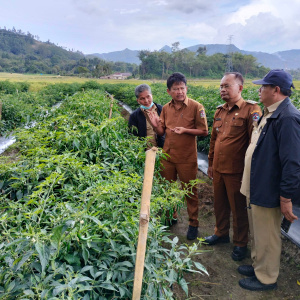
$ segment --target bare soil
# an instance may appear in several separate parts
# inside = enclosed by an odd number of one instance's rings
[[[193,258],[195,261],[200,262],[207,270],[210,276],[191,273],[187,273],[185,276],[186,281],[189,282],[189,293],[188,298],[180,286],[174,286],[175,295],[177,300],[190,299],[234,299],[238,300],[242,299],[246,300],[255,299],[283,299],[287,300],[294,299],[300,299],[300,286],[296,283],[300,281],[300,249],[288,239],[282,236],[283,242],[283,247],[281,259],[280,275],[277,282],[278,286],[277,290],[258,292],[249,291],[241,288],[237,282],[244,277],[237,272],[238,265],[249,264],[253,263],[250,256],[250,244],[248,247],[248,255],[243,261],[237,262],[231,259],[231,254],[233,247],[233,243],[223,244],[219,244],[214,246],[202,245],[201,250],[211,250],[202,253]],[[213,209],[213,193],[212,182],[203,173],[199,171],[199,176],[204,182],[199,185],[199,230],[198,237],[201,238],[213,234],[214,230],[215,220]],[[185,207],[180,212],[178,223],[171,227],[170,231],[179,238],[180,242],[184,244],[191,244],[194,242],[186,240],[186,234],[188,226],[188,217]],[[232,240],[232,232],[230,232],[230,237]]]

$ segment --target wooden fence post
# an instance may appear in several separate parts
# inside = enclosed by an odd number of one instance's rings
[[[142,285],[143,279],[144,263],[146,247],[148,229],[150,214],[150,202],[152,187],[153,180],[153,176],[155,164],[156,153],[158,149],[155,147],[151,147],[153,148],[146,152],[146,157],[144,175],[143,189],[142,193],[140,215],[139,230],[138,243],[136,257],[135,270],[133,291],[133,295],[132,300],[139,300],[141,295]]]
[[[109,119],[111,119],[112,115],[113,102],[114,100],[113,96],[110,96],[111,99],[110,106]]]

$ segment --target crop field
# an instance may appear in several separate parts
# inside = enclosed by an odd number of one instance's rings
[[[0,156],[0,224],[1,228],[0,247],[0,299],[130,299],[132,295],[133,279],[139,221],[139,211],[145,155],[144,149],[146,144],[128,133],[126,121],[121,117],[118,106],[114,106],[112,118],[108,120],[110,100],[102,90],[86,89],[71,96],[64,96],[60,89],[53,95],[53,99],[64,101],[58,109],[50,110],[51,102],[44,99],[44,94],[18,93],[16,99],[22,98],[22,108],[18,110],[31,114],[33,106],[40,110],[27,118],[21,118],[20,124],[30,119],[36,121],[35,127],[15,129],[16,143],[13,147],[18,151],[18,159],[12,162],[5,156]],[[171,285],[176,281],[187,294],[188,288],[183,276],[183,272],[193,272],[204,273],[205,269],[200,263],[191,261],[192,256],[199,253],[199,245],[188,246],[178,245],[178,238],[170,239],[163,224],[165,211],[182,206],[185,193],[177,184],[170,184],[161,178],[158,172],[159,159],[157,159],[151,202],[151,219],[149,230],[142,295],[144,299],[172,299]],[[6,106],[12,95],[3,101],[4,114],[3,119],[7,122]],[[45,100],[41,109],[41,98]]]
[[[121,115],[119,105],[114,101],[112,119],[108,119],[111,101],[106,91],[133,108],[137,106],[133,87],[142,82],[110,82],[86,80],[68,83],[59,82],[46,84],[38,89],[30,88],[40,81],[12,81],[7,79],[0,81],[2,116],[0,123],[0,131],[2,135],[13,131],[17,141],[10,150],[17,152],[17,158],[12,160],[6,155],[0,156],[0,299],[85,299],[131,299],[139,222],[139,212],[143,178],[146,141],[141,141],[129,133],[126,121]],[[151,200],[151,216],[149,228],[142,293],[143,299],[173,299],[172,284],[177,283],[188,296],[188,284],[182,275],[186,272],[206,274],[205,266],[191,259],[201,252],[201,242],[189,246],[178,243],[178,238],[171,238],[164,224],[166,211],[183,208],[185,192],[176,183],[170,184],[161,178],[159,172],[159,160],[163,153],[158,151]],[[211,126],[215,109],[221,102],[218,88],[211,85],[207,87],[191,83],[187,95],[205,105],[209,126]],[[169,100],[164,82],[150,82],[155,102],[166,104]],[[243,93],[245,99],[258,100],[257,87],[246,87]],[[198,140],[198,150],[207,152],[209,138]],[[300,107],[300,95],[297,91],[292,97],[296,107]],[[53,105],[61,101],[61,107],[54,109]]]
[[[71,76],[65,76],[41,74],[26,74],[10,73],[0,72],[0,81],[8,80],[12,82],[26,82],[30,83],[30,91],[37,91],[43,88],[49,84],[62,83],[83,83],[92,79],[88,78]],[[221,80],[213,79],[193,79],[188,81],[188,85],[196,86],[211,87],[218,87]],[[154,83],[163,83],[165,86],[166,80],[145,80],[131,79],[129,80],[121,81],[127,84],[136,85],[144,82],[149,84]],[[104,83],[108,83],[112,84],[119,83],[121,80],[105,79],[93,79],[92,80],[97,82],[100,84]],[[247,89],[247,87],[255,87],[255,86],[250,79],[246,79],[244,85]],[[294,83],[296,89],[300,90],[300,81],[296,80]]]

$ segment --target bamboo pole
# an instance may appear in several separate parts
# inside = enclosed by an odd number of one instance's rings
[[[111,100],[110,105],[109,119],[111,119],[112,115],[113,101],[114,100],[113,96],[110,95]]]
[[[148,229],[150,214],[150,201],[152,188],[154,168],[155,164],[156,153],[158,149],[156,147],[152,147],[151,149],[146,152],[146,157],[144,175],[143,189],[142,193],[140,214],[139,231],[138,243],[136,257],[135,271],[133,291],[133,295],[132,300],[139,300],[141,295],[144,267],[144,263],[146,247]]]

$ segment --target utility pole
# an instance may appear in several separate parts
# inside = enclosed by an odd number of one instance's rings
[[[231,72],[233,71],[232,56],[232,41],[233,35],[229,35],[228,39],[229,43],[227,49],[227,60],[225,72]]]

